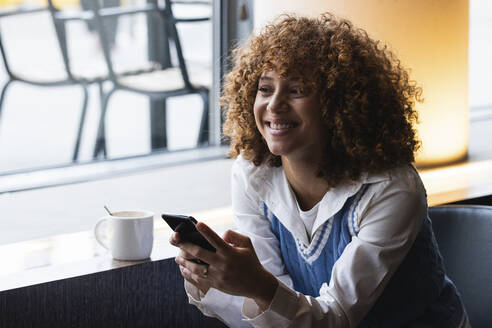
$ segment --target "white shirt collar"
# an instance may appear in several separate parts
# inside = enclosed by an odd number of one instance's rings
[[[309,245],[309,239],[306,233],[305,227],[299,215],[297,208],[295,196],[290,187],[282,167],[270,167],[266,165],[254,168],[249,176],[249,184],[252,188],[265,203],[270,210],[289,231],[305,245]],[[363,174],[359,180],[343,184],[329,190],[324,196],[320,202],[317,216],[312,231],[311,238],[315,231],[328,220],[332,218],[345,204],[346,200],[358,192],[363,184],[373,183],[390,179],[388,172],[383,174]]]

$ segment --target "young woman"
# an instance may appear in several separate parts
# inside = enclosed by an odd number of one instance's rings
[[[412,125],[416,119],[413,103],[420,100],[421,89],[411,82],[398,60],[380,43],[369,38],[363,30],[354,28],[350,22],[325,14],[316,19],[282,16],[235,52],[235,66],[226,77],[222,101],[228,115],[223,128],[231,143],[230,156],[237,157],[232,170],[232,192],[234,219],[239,232],[229,231],[221,238],[202,222],[196,226],[216,249],[215,253],[180,240],[177,233],[170,241],[181,249],[176,261],[179,265],[191,303],[196,305],[204,314],[217,317],[232,327],[468,327],[468,320],[457,290],[445,273],[428,217],[425,189],[412,163],[419,144]],[[196,264],[192,259],[199,259],[208,264]]]

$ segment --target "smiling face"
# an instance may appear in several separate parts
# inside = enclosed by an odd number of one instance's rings
[[[315,91],[304,95],[301,91],[301,81],[299,76],[291,76],[284,79],[274,71],[263,72],[259,80],[254,106],[254,114],[257,127],[266,142],[271,153],[282,157],[300,160],[309,160],[320,156],[322,149],[323,128],[319,98]]]

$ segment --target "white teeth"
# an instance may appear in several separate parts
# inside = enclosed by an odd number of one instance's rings
[[[273,130],[277,130],[288,129],[294,127],[294,125],[292,124],[280,124],[270,123],[270,128],[275,129]]]

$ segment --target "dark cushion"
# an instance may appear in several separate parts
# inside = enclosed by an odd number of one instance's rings
[[[461,295],[472,326],[476,328],[485,327],[492,327],[492,206],[477,206],[469,205],[465,206],[451,205],[449,206],[429,207],[429,214],[444,262],[447,274],[456,285]]]

